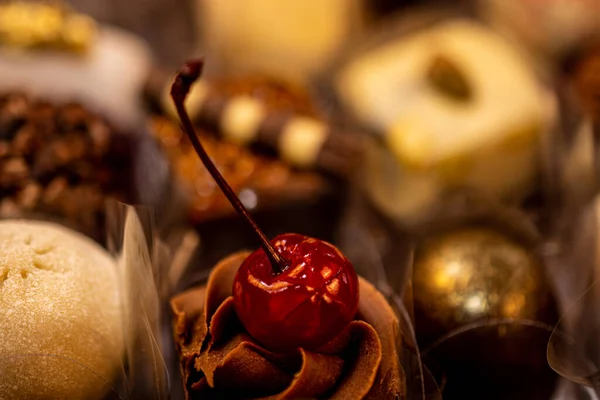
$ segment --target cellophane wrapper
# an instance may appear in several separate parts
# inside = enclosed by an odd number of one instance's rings
[[[562,316],[549,341],[547,355],[550,366],[558,373],[571,382],[571,391],[562,398],[577,399],[591,399],[600,398],[600,313],[600,197],[597,197],[577,211],[572,209],[564,214],[570,216],[570,223],[563,224],[561,232],[547,244],[548,248],[545,255],[558,283],[557,290],[562,301]]]
[[[441,398],[441,392],[434,378],[421,361],[420,351],[416,339],[412,306],[412,245],[410,241],[399,240],[367,205],[364,197],[356,186],[351,192],[339,230],[338,239],[340,248],[353,264],[358,274],[374,284],[379,291],[384,295],[394,310],[400,324],[397,340],[397,345],[399,357],[398,361],[404,371],[406,379],[407,399],[437,400]],[[386,258],[386,249],[395,248],[392,258],[398,268],[391,271],[385,265],[391,261]]]
[[[551,206],[552,223],[546,239],[544,255],[557,283],[557,291],[560,300],[562,316],[548,344],[548,362],[554,370],[571,382],[570,389],[562,398],[568,399],[592,399],[600,397],[599,375],[600,371],[600,267],[600,198],[598,192],[600,177],[598,173],[597,138],[598,127],[578,110],[574,111],[566,96],[561,96],[563,103],[562,117],[564,121],[562,128],[555,131],[545,150],[547,155],[543,167],[546,195]]]
[[[155,227],[153,210],[149,207],[128,205],[111,200],[107,205],[107,241],[109,249],[116,259],[122,286],[124,313],[125,350],[122,375],[115,389],[115,395],[121,399],[163,399],[169,397],[170,381],[163,354],[163,347],[166,339],[162,330],[163,306],[161,294],[167,278],[164,246],[158,238]]]

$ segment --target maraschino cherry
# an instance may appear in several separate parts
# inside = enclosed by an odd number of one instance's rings
[[[264,251],[260,249],[251,254],[242,264],[236,275],[233,290],[237,314],[247,330],[257,341],[270,348],[282,350],[298,347],[309,349],[315,349],[330,340],[353,319],[357,311],[358,301],[358,283],[357,276],[350,262],[332,245],[323,241],[293,233],[276,236],[271,242],[275,248],[289,263],[282,273],[274,272]]]
[[[241,265],[234,280],[233,289],[236,313],[250,335],[267,348],[278,351],[288,351],[299,347],[314,350],[331,340],[354,319],[358,306],[358,278],[351,264],[337,248],[327,242],[293,233],[283,234],[270,241],[258,226],[207,155],[198,138],[185,108],[184,103],[191,86],[201,75],[203,60],[190,61],[181,69],[171,88],[171,95],[180,118],[183,129],[203,163],[232,205],[260,238],[262,248],[252,253]]]

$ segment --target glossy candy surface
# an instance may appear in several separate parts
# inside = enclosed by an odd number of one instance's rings
[[[278,351],[291,350],[298,347],[313,350],[333,339],[349,323],[353,320],[357,311],[359,294],[357,274],[351,264],[339,250],[329,243],[297,234],[283,234],[274,238],[271,242],[278,253],[282,255],[288,263],[283,273],[275,273],[263,249],[257,250],[245,260],[238,271],[233,284],[233,290],[237,314],[247,331],[259,342],[267,348]]]

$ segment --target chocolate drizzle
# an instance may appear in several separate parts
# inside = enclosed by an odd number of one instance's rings
[[[236,253],[221,261],[213,270],[206,286],[196,287],[174,297],[171,302],[174,317],[173,330],[187,399],[238,398],[292,399],[297,398],[364,399],[399,399],[404,397],[405,389],[404,375],[399,363],[395,343],[398,332],[398,321],[384,298],[372,285],[360,278],[360,294],[359,310],[356,320],[351,323],[334,339],[316,352],[311,352],[301,349],[289,354],[274,353],[256,344],[243,328],[236,315],[231,290],[235,274],[249,252]]]

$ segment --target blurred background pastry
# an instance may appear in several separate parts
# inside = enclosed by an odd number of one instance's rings
[[[146,118],[141,95],[151,64],[150,50],[144,42],[133,34],[98,23],[90,17],[75,11],[62,2],[10,1],[0,3],[0,159],[0,218],[30,217],[55,219],[104,243],[104,214],[105,200],[111,198],[128,203],[141,202],[157,206],[163,196],[168,174],[160,153],[146,132]],[[148,170],[148,165],[153,165],[152,174]]]
[[[139,127],[143,122],[144,116],[140,98],[140,92],[151,65],[151,52],[142,40],[130,33],[110,26],[99,24],[89,17],[74,11],[63,3],[52,3],[33,1],[11,1],[0,3],[0,71],[0,91],[21,90],[33,95],[60,101],[78,101],[85,104],[94,111],[105,115],[115,122],[128,128]]]
[[[197,42],[199,26],[195,24],[194,0],[132,0],[125,2],[118,0],[66,0],[76,11],[92,16],[98,23],[117,27],[143,39],[149,45],[154,57],[154,61],[165,67],[177,67],[192,53],[197,49]]]
[[[338,132],[327,123],[327,115],[305,89],[285,81],[261,75],[204,79],[195,84],[186,103],[190,114],[210,155],[245,205],[254,215],[269,236],[292,231],[332,240],[340,213],[345,187],[344,176],[358,164],[360,155],[360,136],[354,133]],[[203,249],[211,253],[202,265],[210,266],[235,249],[258,245],[253,237],[246,235],[246,229],[199,160],[176,122],[172,103],[168,95],[172,77],[168,74],[156,74],[148,82],[146,93],[154,113],[153,129],[161,146],[168,156],[185,202],[181,210],[200,233]]]
[[[374,133],[366,151],[364,173],[359,179],[367,198],[384,214],[400,225],[411,226],[426,218],[446,192],[462,188],[472,189],[517,204],[536,190],[539,171],[541,138],[553,123],[554,103],[552,94],[542,86],[525,58],[504,38],[480,23],[467,19],[448,18],[434,14],[413,15],[410,26],[418,25],[415,21],[420,20],[420,29],[406,29],[392,36],[388,30],[341,63],[333,78],[334,89],[342,106],[357,122]],[[398,27],[409,18],[398,20]]]
[[[258,73],[272,76],[299,84],[309,83],[332,63],[342,50],[362,39],[372,28],[395,13],[402,13],[416,5],[426,3],[438,3],[442,6],[461,5],[466,1],[379,0],[334,0],[326,2],[315,0],[293,0],[283,3],[276,0],[260,0],[256,1],[238,0],[227,2],[218,2],[207,0],[194,0],[199,51],[214,63],[207,72],[211,74],[239,74]]]
[[[131,144],[125,135],[104,119],[77,103],[54,103],[17,92],[5,92],[0,95],[0,218],[12,218],[37,217],[54,219],[103,241],[104,212],[105,200],[110,197],[123,202],[132,202],[136,197],[135,185],[130,184],[135,180]]]

